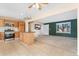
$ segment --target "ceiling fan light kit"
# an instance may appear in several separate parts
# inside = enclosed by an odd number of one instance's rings
[[[31,7],[36,8],[39,10],[43,9],[42,8],[42,5],[49,4],[47,3],[33,3],[33,4],[28,7],[29,8],[33,8]]]

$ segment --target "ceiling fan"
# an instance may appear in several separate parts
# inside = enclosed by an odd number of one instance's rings
[[[40,10],[41,10],[43,6],[49,4],[47,3],[35,3],[31,4],[28,8],[30,8],[34,7]]]

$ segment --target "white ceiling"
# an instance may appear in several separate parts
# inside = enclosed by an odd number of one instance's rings
[[[28,6],[29,6],[33,3],[0,3],[0,16],[8,16],[17,18],[21,18],[21,19],[25,17],[26,16],[32,16],[33,17],[37,15],[38,14],[40,14],[40,12],[43,12],[47,10],[42,11],[43,9],[40,11],[35,8],[33,8],[29,9]],[[47,6],[46,5],[46,7],[47,7]]]
[[[27,4],[23,4],[17,3],[19,4],[11,3],[0,3],[0,16],[8,16],[18,18],[20,18],[22,13],[28,12],[27,11]]]
[[[60,12],[63,12],[68,10],[73,9],[77,7],[77,4],[70,4],[64,3],[66,4],[56,3],[50,3],[43,8],[42,10],[37,10],[36,8],[32,8],[30,9],[27,7],[33,3],[0,3],[0,16],[7,16],[17,18],[23,19],[25,16],[31,16],[34,18],[31,20],[35,20],[47,17],[48,16],[56,14]]]

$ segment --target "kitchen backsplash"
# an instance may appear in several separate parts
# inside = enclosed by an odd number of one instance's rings
[[[5,32],[5,30],[10,29],[15,31],[15,32],[19,31],[18,28],[14,27],[0,27],[0,32]]]

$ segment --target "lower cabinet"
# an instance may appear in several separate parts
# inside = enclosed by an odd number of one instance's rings
[[[15,32],[15,38],[19,38],[20,37],[20,33],[19,32]]]
[[[4,32],[0,32],[0,40],[4,40]]]
[[[19,23],[19,32],[24,32],[25,30],[25,23],[21,21]]]

